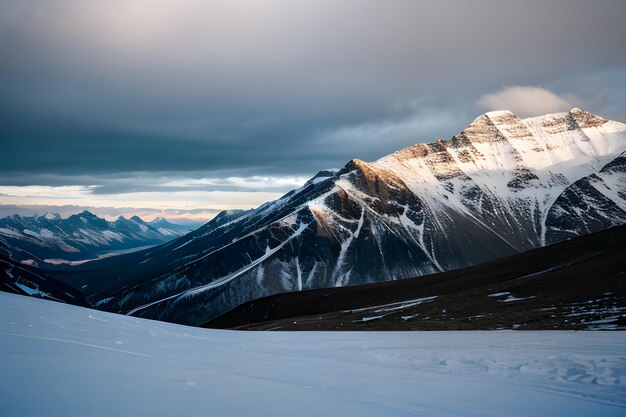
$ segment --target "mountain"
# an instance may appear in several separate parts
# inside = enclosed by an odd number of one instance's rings
[[[537,330],[626,329],[626,259],[623,255],[626,251],[626,224],[606,230],[470,267],[431,275],[379,283],[278,294],[247,302],[206,323],[203,327],[257,330],[483,330],[506,329]]]
[[[201,324],[247,301],[277,293],[379,282],[425,275],[475,265],[623,223],[625,219],[623,154],[626,149],[626,126],[574,108],[568,112],[523,119],[507,111],[490,112],[479,117],[451,140],[415,145],[370,163],[355,159],[339,170],[323,170],[301,187],[248,212],[220,216],[191,233],[157,247],[76,267],[72,274],[55,276],[70,285],[81,286],[88,280],[87,301],[101,309],[187,324]],[[595,213],[596,220],[585,213]]]
[[[147,223],[150,226],[156,229],[165,236],[172,236],[176,237],[181,236],[196,228],[200,226],[190,225],[177,224],[173,223],[162,217],[158,217]]]
[[[0,242],[11,249],[11,256],[14,260],[27,262],[41,265],[43,259],[80,260],[96,257],[106,251],[119,250],[142,246],[159,244],[183,235],[190,230],[182,226],[172,224],[163,219],[155,223],[147,223],[137,216],[127,219],[121,216],[112,223],[86,210],[78,214],[72,215],[65,219],[61,218],[58,214],[48,213],[38,216],[25,217],[14,215],[0,219]]]
[[[88,306],[81,292],[71,287],[56,280],[42,271],[38,270],[30,265],[16,262],[9,256],[16,251],[10,250],[0,242],[0,291],[24,295],[29,295],[34,297],[46,299],[82,306]]]

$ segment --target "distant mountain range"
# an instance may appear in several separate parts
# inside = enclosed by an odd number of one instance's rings
[[[195,231],[160,246],[73,267],[70,271],[56,271],[53,277],[81,291],[89,304],[99,309],[188,324],[200,324],[250,300],[278,293],[379,282],[426,275],[475,265],[620,224],[626,223],[626,126],[575,108],[568,112],[523,119],[508,111],[490,112],[479,117],[451,140],[415,145],[370,163],[354,159],[341,169],[321,171],[300,188],[253,210],[224,212]]]
[[[44,261],[55,263],[66,261],[77,261],[96,257],[108,251],[122,250],[163,243],[183,235],[190,231],[190,227],[171,223],[164,219],[158,218],[150,222],[145,222],[135,215],[129,219],[120,216],[114,221],[108,221],[88,211],[84,211],[64,219],[60,215],[53,213],[25,217],[14,215],[0,219],[0,244],[13,260],[40,265]]]

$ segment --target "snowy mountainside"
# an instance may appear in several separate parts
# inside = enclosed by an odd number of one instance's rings
[[[623,416],[625,408],[626,332],[426,332],[382,333],[366,332],[243,332],[200,329],[129,317],[10,294],[0,294],[0,416],[183,416],[191,417],[208,415],[231,416],[432,416]]]
[[[339,171],[322,171],[302,187],[266,204],[221,223],[211,222],[187,235],[156,248],[99,262],[98,270],[78,267],[91,280],[88,301],[102,309],[186,324],[200,324],[248,300],[282,292],[360,284],[424,275],[473,265],[607,227],[600,222],[589,222],[585,228],[573,230],[566,220],[559,220],[554,204],[561,196],[573,191],[577,181],[597,173],[613,188],[602,195],[621,207],[616,199],[623,191],[623,170],[606,168],[618,164],[626,146],[626,126],[574,108],[570,111],[522,120],[507,110],[483,114],[452,140],[415,145],[370,163],[354,159]],[[585,195],[562,210],[580,210],[577,205],[590,201]],[[71,285],[78,285],[68,277],[58,277]]]
[[[49,258],[69,260],[85,259],[95,252],[130,248],[161,243],[183,235],[189,231],[183,226],[175,225],[163,219],[148,223],[136,216],[126,220],[122,215],[112,223],[86,210],[78,214],[72,215],[65,219],[61,218],[58,214],[48,213],[44,215],[25,217],[14,215],[0,219],[0,242],[12,249],[12,258],[18,261],[30,261],[40,264],[42,259]]]
[[[546,225],[550,242],[555,242],[599,230],[626,223],[626,151],[597,172],[580,179],[570,186],[559,196],[550,209],[546,221]]]

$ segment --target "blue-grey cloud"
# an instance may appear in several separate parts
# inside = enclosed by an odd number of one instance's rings
[[[0,2],[0,139],[2,146],[0,184],[9,185],[98,185],[94,193],[163,190],[163,183],[179,178],[301,177],[323,168],[340,166],[353,157],[370,160],[411,144],[453,135],[483,110],[474,104],[480,97],[508,86],[541,86],[567,101],[576,96],[587,109],[616,119],[626,115],[625,1],[584,2],[408,1],[214,1],[117,0],[105,3],[74,0]],[[226,181],[223,185],[203,184],[208,189],[238,189]],[[163,178],[162,183],[137,183],[139,177]]]

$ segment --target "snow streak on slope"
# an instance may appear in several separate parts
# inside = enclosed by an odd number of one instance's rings
[[[416,415],[439,416],[623,416],[626,410],[626,333],[622,332],[388,332],[313,332],[291,333],[219,331],[187,327],[116,315],[0,292],[0,414],[10,416],[42,415],[59,416],[205,416],[209,414],[223,416],[412,416]]]
[[[199,287],[195,287],[186,291],[164,298],[136,308],[127,313],[130,315],[156,304],[172,299],[183,296],[191,296],[202,292],[225,284],[233,280],[261,263],[278,251],[290,241],[301,234],[308,226],[308,224],[300,224],[297,230],[287,239],[286,239],[277,246],[273,248],[267,247],[265,253],[260,257],[241,269],[229,275],[215,280],[208,284]]]

